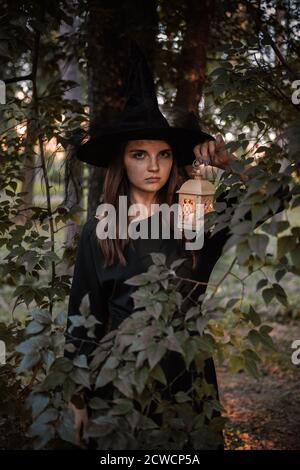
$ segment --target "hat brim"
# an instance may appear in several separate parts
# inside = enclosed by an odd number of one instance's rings
[[[80,146],[77,152],[77,158],[81,161],[98,167],[107,168],[109,167],[113,158],[115,157],[118,146],[121,142],[125,142],[129,140],[142,140],[146,139],[153,140],[168,140],[174,147],[177,164],[179,166],[191,165],[195,159],[193,148],[199,143],[209,140],[216,140],[211,135],[198,129],[190,129],[177,127],[168,127],[164,128],[159,128],[129,129],[107,132],[103,135],[95,136]]]

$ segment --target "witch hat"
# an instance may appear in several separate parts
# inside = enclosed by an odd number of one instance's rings
[[[193,149],[197,144],[208,140],[215,140],[212,136],[202,131],[196,117],[193,113],[186,113],[185,126],[171,126],[159,109],[152,73],[145,56],[135,41],[131,39],[128,71],[125,89],[126,104],[118,119],[108,125],[94,126],[88,141],[79,146],[77,153],[77,158],[82,161],[100,167],[107,168],[116,154],[116,144],[134,139],[166,140],[175,146],[175,155],[178,166],[189,165],[195,160]]]

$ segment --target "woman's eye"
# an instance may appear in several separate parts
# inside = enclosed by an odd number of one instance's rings
[[[144,154],[144,152],[135,152],[134,154],[133,152],[133,157],[139,159],[143,158]]]
[[[163,151],[165,152],[161,152],[161,155],[164,157],[170,157],[172,155],[170,151]]]

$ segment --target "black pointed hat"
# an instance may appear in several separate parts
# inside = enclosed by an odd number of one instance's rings
[[[94,126],[89,140],[80,146],[77,152],[77,159],[96,166],[107,168],[115,155],[116,144],[133,139],[153,139],[165,140],[174,145],[176,158],[178,166],[189,165],[195,160],[193,149],[197,144],[208,140],[215,140],[212,136],[202,131],[199,125],[198,120],[194,113],[180,113],[180,125],[171,126],[159,109],[152,73],[144,54],[136,42],[132,40],[130,47],[129,65],[126,83],[126,102],[123,110],[117,120],[110,124]]]

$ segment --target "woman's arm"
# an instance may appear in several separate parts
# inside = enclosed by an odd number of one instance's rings
[[[79,319],[83,314],[81,310],[85,308],[84,304],[90,303],[90,291],[91,291],[89,279],[92,274],[91,271],[93,268],[93,263],[91,251],[88,239],[88,231],[89,225],[87,221],[83,226],[78,245],[71,287],[69,296],[68,309],[65,350],[64,351],[64,356],[74,360],[75,355],[88,354],[91,348],[87,341],[92,339],[87,337],[87,332],[85,326],[75,326],[71,329],[72,323],[73,325],[72,319]],[[71,351],[66,346],[71,344],[73,347]]]
[[[78,245],[69,299],[68,308],[67,329],[65,335],[66,339],[64,352],[64,356],[72,360],[78,355],[83,354],[87,356],[87,362],[89,363],[91,359],[90,355],[97,344],[93,344],[93,338],[87,337],[87,329],[83,325],[73,327],[70,332],[70,328],[73,324],[72,319],[85,319],[83,308],[88,315],[94,312],[99,316],[103,313],[100,303],[100,301],[104,296],[97,278],[94,259],[91,244],[90,235],[95,223],[93,219],[89,219],[83,226]],[[85,431],[88,420],[88,413],[86,403],[86,399],[91,394],[87,388],[83,388],[82,392],[73,395],[70,400],[69,407],[74,415],[74,427],[76,442],[79,447],[86,447],[84,440],[85,436]],[[71,346],[72,350],[67,349]]]
[[[92,358],[91,354],[98,342],[106,333],[108,317],[107,297],[110,292],[106,292],[102,284],[102,271],[103,261],[97,241],[96,232],[96,228],[98,221],[95,217],[91,217],[83,226],[77,249],[76,258],[68,305],[68,313],[65,350],[64,356],[73,359],[76,355],[85,354],[89,363]],[[88,322],[89,326],[88,329],[81,323],[85,323],[85,318],[90,315],[94,316],[93,321]],[[73,324],[72,320],[76,320],[76,325],[68,332],[69,327]],[[73,351],[68,350],[68,344],[73,346]],[[93,333],[93,338],[89,335]]]

